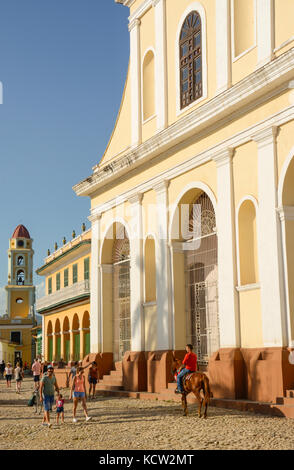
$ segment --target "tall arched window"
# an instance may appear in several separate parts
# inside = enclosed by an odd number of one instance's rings
[[[130,300],[130,241],[124,228],[121,228],[121,232],[118,234],[113,246],[113,275],[114,325],[114,355],[116,360],[121,360],[125,352],[131,350],[131,323]]]
[[[17,285],[24,285],[25,279],[24,271],[23,270],[19,270],[17,273]]]
[[[202,96],[202,48],[201,25],[200,15],[196,11],[192,11],[186,18],[181,29],[179,46],[180,50],[180,76],[181,110],[185,107]]]
[[[143,120],[145,121],[151,117],[155,114],[155,77],[154,60],[154,56],[153,51],[149,50],[146,55],[144,59],[143,66]]]
[[[257,241],[256,218],[256,211],[254,203],[247,198],[241,205],[238,212],[239,240],[239,252],[240,274],[240,285],[246,285],[258,283],[258,264]]]

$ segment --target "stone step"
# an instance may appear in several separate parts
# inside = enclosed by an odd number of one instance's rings
[[[123,386],[123,383],[122,378],[118,377],[113,377],[109,376],[105,377],[105,375],[103,379],[100,383],[100,384],[107,385]]]
[[[294,397],[278,397],[277,400],[277,404],[282,405],[289,405],[294,406]]]
[[[122,363],[120,360],[119,362],[115,362],[115,370],[117,371],[121,371],[122,374]]]
[[[96,387],[96,391],[115,391],[123,390],[123,386],[117,385],[113,385],[109,384],[99,383]]]
[[[175,390],[177,386],[176,382],[171,382],[173,383],[168,383],[168,390],[172,390],[173,391]]]
[[[110,376],[113,377],[118,377],[122,378],[122,371],[116,370],[111,370],[110,372]]]

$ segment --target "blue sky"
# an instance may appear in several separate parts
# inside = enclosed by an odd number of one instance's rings
[[[3,288],[7,281],[7,255],[8,241],[17,225],[21,223],[27,227],[34,241],[35,269],[42,264],[48,248],[53,249],[55,240],[60,245],[63,237],[70,238],[73,228],[78,233],[83,222],[90,226],[88,219],[90,203],[89,198],[78,198],[72,190],[72,186],[91,174],[92,166],[100,160],[113,128],[120,103],[129,60],[128,9],[109,0],[0,0],[0,80],[3,85],[3,103],[0,107],[0,215],[1,219],[0,238],[0,314],[4,313]],[[42,279],[35,274],[35,285],[42,283]]]

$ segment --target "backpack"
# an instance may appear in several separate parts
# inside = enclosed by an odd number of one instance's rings
[[[30,406],[30,407],[34,406],[36,402],[36,397],[34,393],[29,400],[28,403],[27,407],[28,406]]]

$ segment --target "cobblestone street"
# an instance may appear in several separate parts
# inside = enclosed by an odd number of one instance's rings
[[[92,417],[92,421],[85,423],[81,407],[78,408],[78,424],[72,424],[72,404],[68,401],[69,390],[63,390],[66,401],[65,410],[65,424],[57,426],[55,422],[56,413],[53,408],[51,429],[41,426],[41,416],[35,414],[35,409],[27,406],[33,385],[31,378],[26,378],[23,385],[23,391],[19,397],[15,392],[15,384],[12,382],[12,389],[7,392],[5,381],[0,381],[0,449],[107,449],[133,449],[166,449],[170,450],[223,449],[294,449],[294,420],[213,408],[209,408],[208,420],[197,419],[195,405],[189,406],[190,414],[187,418],[183,417],[181,409],[177,403],[152,401],[143,401],[127,398],[98,398],[94,401],[88,402],[89,413]]]

